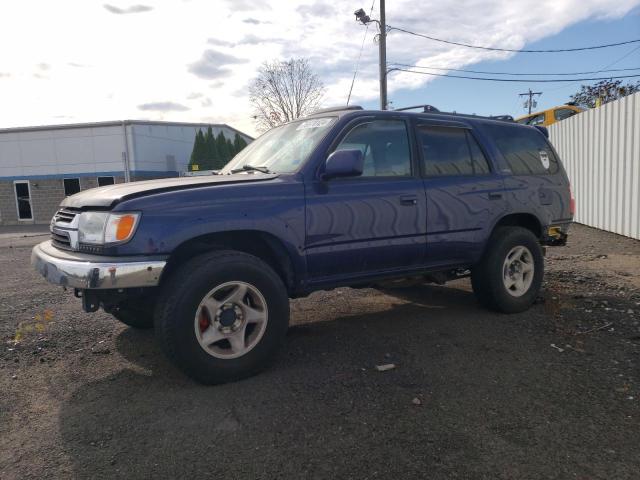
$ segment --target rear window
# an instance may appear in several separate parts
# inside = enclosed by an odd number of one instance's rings
[[[554,174],[559,171],[558,160],[542,133],[533,128],[516,127],[515,126],[491,126],[487,127],[493,139],[514,175],[531,175]]]

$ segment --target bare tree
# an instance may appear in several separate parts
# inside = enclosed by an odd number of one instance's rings
[[[261,67],[257,76],[249,87],[250,102],[254,111],[254,117],[258,130],[264,131],[312,112],[318,108],[326,90],[318,77],[312,70],[307,59],[292,59],[287,61],[281,61],[265,62]]]

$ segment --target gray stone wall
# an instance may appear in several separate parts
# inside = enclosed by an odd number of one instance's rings
[[[13,224],[8,221],[12,220],[16,223],[17,214],[16,209],[15,199],[13,191],[13,182],[9,181],[0,181],[0,224]]]
[[[30,221],[19,221],[17,213],[14,186],[13,181],[9,180],[0,180],[0,225],[41,224],[48,224],[64,198],[64,186],[62,177],[57,179],[34,180],[30,180],[30,186],[32,213],[34,220]],[[97,177],[80,177],[80,182],[81,190],[85,190],[97,187]],[[115,183],[124,183],[124,177],[115,177]]]

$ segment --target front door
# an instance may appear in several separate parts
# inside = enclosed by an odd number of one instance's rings
[[[422,182],[413,163],[407,123],[403,120],[367,119],[351,127],[345,134],[335,150],[360,149],[364,156],[364,170],[361,176],[349,178],[338,178],[326,181],[315,179],[307,187],[306,212],[306,238],[305,247],[308,269],[312,282],[320,282],[324,279],[346,278],[381,272],[404,269],[419,265],[424,261],[426,224],[426,200]]]
[[[427,261],[429,266],[467,264],[480,255],[479,251],[492,228],[496,219],[506,211],[503,178],[492,169],[470,128],[463,126],[429,124],[417,126],[417,138],[418,148],[421,152],[422,168],[427,199]]]

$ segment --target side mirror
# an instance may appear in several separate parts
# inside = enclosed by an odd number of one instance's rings
[[[361,176],[363,172],[364,162],[364,157],[361,151],[355,149],[353,150],[344,150],[336,151],[329,155],[325,163],[325,168],[322,176],[323,180],[328,180],[332,178]]]

